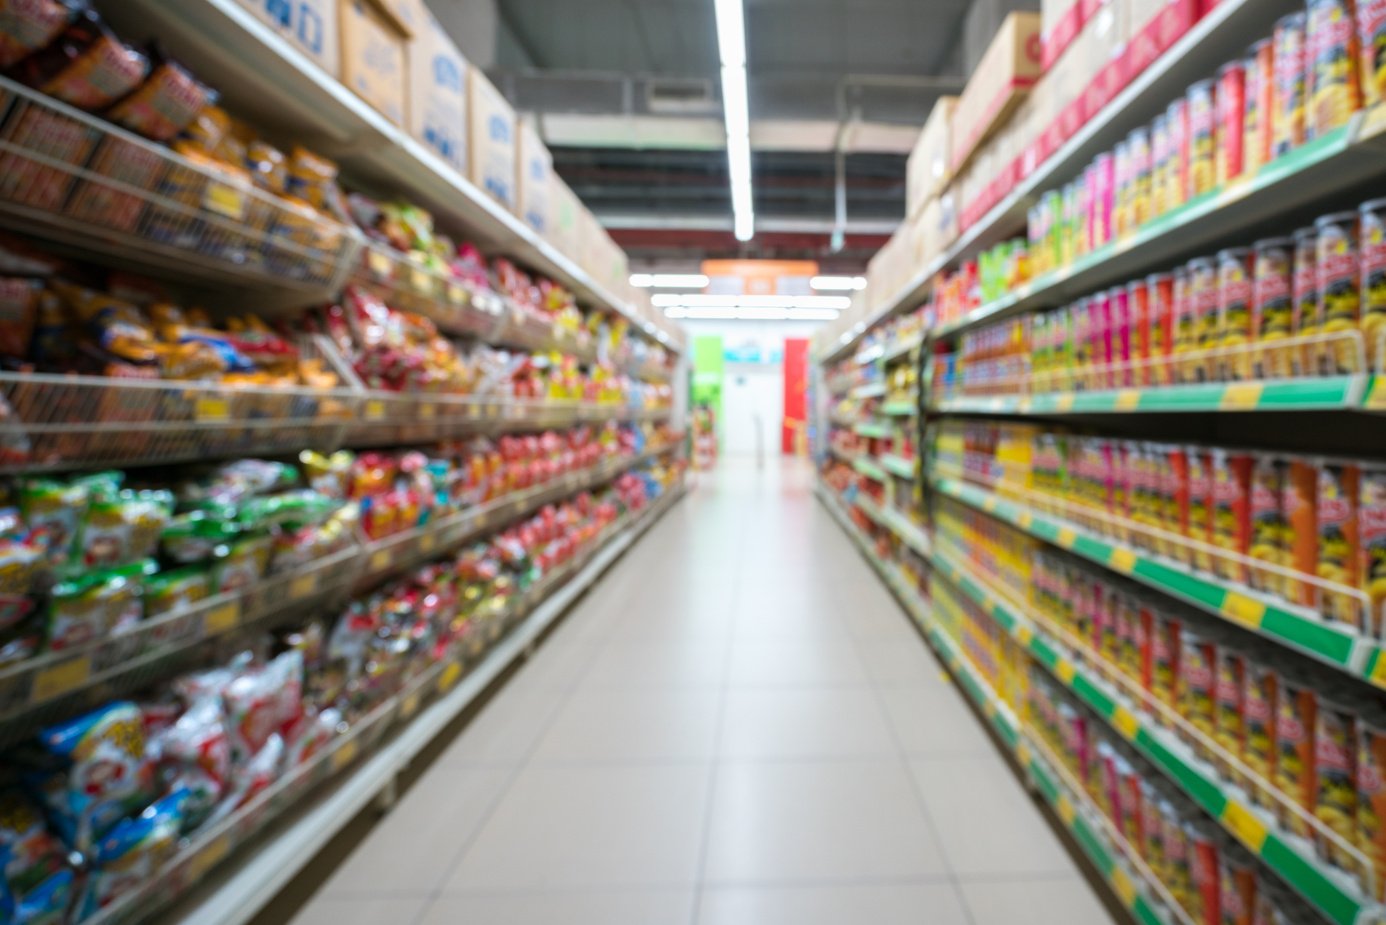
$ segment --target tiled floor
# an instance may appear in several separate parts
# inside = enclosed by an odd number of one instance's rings
[[[729,461],[630,551],[354,851],[296,917],[293,925],[897,925],[1109,925],[1104,908],[893,600],[812,495],[812,473],[796,467],[764,471]]]

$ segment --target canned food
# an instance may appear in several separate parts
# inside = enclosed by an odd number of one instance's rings
[[[1277,776],[1278,741],[1276,731],[1278,712],[1278,676],[1273,668],[1248,660],[1244,670],[1243,709],[1245,720],[1245,734],[1242,760],[1254,777],[1249,791],[1255,803],[1270,810],[1278,806],[1271,793]]]
[[[1306,13],[1296,12],[1283,17],[1276,23],[1273,37],[1274,49],[1274,95],[1272,115],[1272,155],[1279,158],[1303,144],[1306,139],[1306,72],[1305,45]]]
[[[1190,855],[1190,841],[1180,817],[1174,805],[1165,800],[1161,811],[1164,835],[1164,843],[1168,876],[1165,881],[1171,895],[1187,911],[1192,903],[1192,863]]]
[[[1219,925],[1253,925],[1257,881],[1255,868],[1240,857],[1236,856],[1230,851],[1224,851],[1220,859]]]
[[[1146,287],[1151,334],[1151,366],[1150,385],[1167,385],[1173,381],[1173,372],[1167,360],[1173,348],[1174,338],[1174,274],[1160,273],[1147,276]]]
[[[1361,323],[1371,370],[1377,371],[1382,359],[1383,338],[1386,338],[1386,198],[1365,202],[1360,208],[1359,249],[1360,271],[1360,301]]]
[[[1180,640],[1179,685],[1179,712],[1200,736],[1186,734],[1189,745],[1198,754],[1209,760],[1213,757],[1205,742],[1214,738],[1216,723],[1216,646],[1206,638],[1186,628],[1181,631]]]
[[[1152,692],[1156,700],[1177,713],[1179,709],[1177,685],[1179,681],[1182,624],[1177,620],[1157,614],[1153,616],[1152,657]],[[1165,723],[1163,714],[1158,718]]]
[[[1133,324],[1127,287],[1115,287],[1106,294],[1110,334],[1109,338],[1112,369],[1108,384],[1113,387],[1125,387],[1135,384],[1132,363],[1137,351],[1133,347]]]
[[[1142,782],[1140,775],[1129,762],[1118,756],[1119,790],[1118,796],[1119,830],[1129,846],[1138,847],[1143,843],[1144,817]]]
[[[1316,575],[1318,555],[1317,495],[1319,479],[1317,467],[1309,461],[1297,459],[1291,462],[1286,483],[1285,510],[1290,532],[1290,564],[1293,571],[1305,575]],[[1317,601],[1314,586],[1294,578],[1286,578],[1285,583],[1285,597],[1293,602],[1307,606],[1317,606]]]
[[[1218,345],[1218,274],[1216,261],[1212,258],[1197,258],[1187,263],[1186,312],[1192,328],[1190,337],[1186,344],[1186,351],[1198,354],[1195,359],[1185,361],[1180,365],[1182,382],[1204,382],[1212,378],[1213,362],[1208,352]]]
[[[1188,548],[1170,538],[1181,534],[1187,527],[1187,460],[1182,450],[1171,447],[1162,447],[1160,453],[1163,458],[1159,467],[1159,482],[1162,501],[1161,505],[1163,516],[1162,529],[1167,532],[1158,539],[1161,554],[1182,561],[1188,561]]]
[[[1169,137],[1169,161],[1166,173],[1166,189],[1165,206],[1167,211],[1184,204],[1188,199],[1189,175],[1191,160],[1189,106],[1187,97],[1182,97],[1172,102],[1166,112]]]
[[[1215,98],[1217,112],[1214,129],[1216,142],[1215,153],[1215,185],[1221,186],[1240,176],[1243,172],[1245,165],[1244,159],[1246,91],[1246,65],[1240,60],[1227,63],[1218,71]]]
[[[1277,754],[1275,783],[1278,790],[1288,798],[1294,806],[1312,816],[1317,798],[1314,773],[1313,733],[1316,727],[1317,696],[1313,688],[1296,677],[1282,674],[1277,700],[1276,743]],[[1287,811],[1281,806],[1281,824],[1295,834],[1306,837],[1310,835],[1310,827],[1301,813]]]
[[[1355,465],[1324,462],[1317,466],[1317,520],[1318,550],[1316,566],[1318,578],[1352,589],[1358,587],[1357,568],[1360,559],[1357,508],[1359,493],[1359,470]],[[1362,616],[1356,599],[1347,593],[1325,588],[1320,592],[1319,609],[1328,619],[1361,628]]]
[[[1386,97],[1386,3],[1381,0],[1357,0],[1357,31],[1361,54],[1360,65],[1360,77],[1363,95],[1363,105],[1369,106],[1381,103]]]
[[[1212,517],[1212,544],[1221,550],[1233,552],[1240,556],[1247,554],[1250,544],[1250,485],[1253,460],[1249,455],[1231,454],[1222,449],[1212,449],[1209,454],[1209,470]],[[1220,577],[1240,583],[1247,582],[1246,568],[1239,558],[1219,557],[1213,561],[1213,571]]]
[[[1358,330],[1360,325],[1360,270],[1357,246],[1358,214],[1345,212],[1323,216],[1316,221],[1317,243],[1316,261],[1321,333],[1328,335]],[[1361,371],[1356,341],[1336,339],[1323,345],[1318,354],[1321,374],[1349,374]]]
[[[1216,732],[1215,739],[1220,747],[1232,756],[1240,758],[1244,752],[1246,731],[1244,702],[1246,661],[1241,653],[1227,646],[1222,646],[1217,653],[1216,676]],[[1219,754],[1216,763],[1224,778],[1240,781],[1240,775],[1235,774],[1233,765]]]
[[[1129,186],[1129,196],[1127,218],[1129,230],[1134,231],[1150,220],[1153,216],[1152,197],[1152,148],[1149,130],[1141,126],[1128,134],[1127,143]]]
[[[1302,228],[1293,234],[1294,246],[1293,297],[1296,330],[1306,338],[1322,334],[1322,321],[1320,317],[1317,231],[1313,228]],[[1318,370],[1318,345],[1310,342],[1295,352],[1299,370],[1309,375]]]
[[[1114,238],[1119,239],[1126,236],[1131,229],[1129,220],[1131,201],[1131,165],[1128,142],[1124,139],[1117,142],[1112,155],[1113,163],[1114,186],[1112,216],[1112,234]]]
[[[1219,252],[1217,256],[1217,272],[1216,345],[1226,352],[1220,355],[1215,365],[1216,377],[1223,381],[1245,380],[1251,376],[1251,362],[1247,347],[1251,339],[1252,305],[1254,266],[1252,250],[1246,248],[1231,248]]]
[[[1187,146],[1188,150],[1187,187],[1183,201],[1194,198],[1212,190],[1217,182],[1216,152],[1217,130],[1216,84],[1211,80],[1204,80],[1191,85],[1187,92]]]
[[[1366,622],[1366,630],[1372,638],[1379,639],[1386,628],[1386,468],[1363,466],[1360,471],[1359,480],[1358,524],[1361,559],[1358,571],[1363,588],[1369,599],[1369,611]]]
[[[1168,176],[1171,165],[1172,149],[1168,115],[1162,112],[1152,121],[1149,134],[1150,152],[1150,217],[1157,217],[1164,214],[1170,207],[1168,195],[1170,181]]]
[[[1386,818],[1386,713],[1372,709],[1364,714],[1358,726],[1357,779],[1358,795],[1358,821],[1357,844],[1366,856],[1373,869],[1376,894],[1373,898],[1379,901],[1386,900],[1386,825],[1382,825]]]
[[[1113,238],[1113,217],[1116,188],[1115,173],[1115,159],[1112,152],[1103,152],[1097,155],[1093,163],[1093,176],[1092,207],[1089,243],[1089,250],[1093,250],[1108,244]]]
[[[1319,821],[1351,845],[1357,841],[1357,784],[1356,777],[1357,743],[1356,717],[1353,713],[1325,699],[1320,699],[1316,711],[1314,742],[1316,791],[1315,814]],[[1357,872],[1351,853],[1332,841],[1320,838],[1320,853],[1333,864],[1345,870]]]
[[[1353,0],[1307,0],[1306,54],[1309,84],[1308,90],[1307,133],[1309,138],[1318,138],[1346,124],[1361,107],[1361,94],[1358,73],[1359,58]]]
[[[1256,345],[1253,350],[1253,377],[1257,379],[1287,378],[1293,374],[1292,350],[1274,345],[1294,336],[1294,321],[1292,275],[1294,242],[1288,238],[1271,238],[1255,242],[1253,246],[1253,282],[1250,326],[1252,342]]]
[[[1163,816],[1160,806],[1160,794],[1149,781],[1141,780],[1142,837],[1139,847],[1140,855],[1161,881],[1168,882],[1170,878],[1164,839],[1165,830]]]
[[[1269,455],[1260,455],[1255,460],[1252,471],[1250,497],[1250,514],[1251,534],[1248,555],[1259,562],[1282,567],[1287,564],[1286,546],[1288,529],[1284,509],[1284,465]],[[1284,593],[1284,583],[1280,573],[1253,567],[1249,577],[1251,586],[1258,590],[1279,595]]]
[[[1200,925],[1217,925],[1219,918],[1220,879],[1218,842],[1212,826],[1200,822],[1189,822],[1186,826],[1190,874],[1189,902],[1186,908],[1191,918]]]
[[[1251,46],[1245,63],[1246,73],[1244,131],[1244,165],[1246,172],[1253,173],[1271,159],[1271,127],[1274,92],[1273,53],[1273,43],[1271,39],[1264,39]]]

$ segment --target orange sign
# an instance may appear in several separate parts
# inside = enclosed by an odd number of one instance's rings
[[[702,263],[701,272],[709,278],[708,293],[723,295],[803,295],[809,292],[809,280],[818,274],[818,263],[813,261],[735,260],[709,260]]]

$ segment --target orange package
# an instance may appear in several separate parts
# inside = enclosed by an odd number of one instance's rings
[[[1269,785],[1276,779],[1277,759],[1276,725],[1278,713],[1278,675],[1273,668],[1249,661],[1244,668],[1243,708],[1245,720],[1245,732],[1242,759],[1257,780],[1268,782],[1264,785],[1253,783],[1250,790],[1254,802],[1262,807],[1273,808],[1277,805],[1272,799]]]
[[[1210,456],[1196,448],[1191,447],[1186,452],[1188,477],[1187,482],[1187,516],[1184,531],[1189,540],[1201,544],[1205,548],[1192,548],[1190,556],[1193,565],[1206,572],[1212,572],[1212,557],[1206,547],[1211,541],[1212,517],[1211,493],[1212,488]]]
[[[1245,713],[1245,679],[1246,659],[1241,653],[1227,646],[1222,646],[1216,652],[1216,716],[1215,739],[1219,746],[1231,755],[1239,758],[1244,754],[1246,730]],[[1236,774],[1232,765],[1220,756],[1216,756],[1216,763],[1224,778],[1238,781],[1241,776]]]
[[[1211,760],[1213,755],[1206,742],[1216,735],[1216,676],[1217,652],[1215,644],[1184,627],[1180,639],[1180,658],[1178,676],[1178,711],[1201,736],[1185,735],[1196,754]]]
[[[1358,526],[1360,559],[1357,572],[1362,587],[1369,599],[1369,610],[1365,623],[1366,631],[1374,638],[1379,638],[1386,627],[1386,469],[1375,467],[1363,467],[1359,474]]]
[[[1255,925],[1256,873],[1252,866],[1224,851],[1220,860],[1220,925]]]
[[[1330,701],[1319,699],[1315,716],[1315,781],[1316,795],[1314,812],[1319,821],[1351,845],[1357,841],[1357,742],[1356,715]],[[1345,870],[1356,871],[1357,866],[1351,854],[1327,839],[1320,839],[1320,853],[1332,863]]]
[[[1156,615],[1154,622],[1154,633],[1152,643],[1152,692],[1157,700],[1175,712],[1179,710],[1177,699],[1180,674],[1181,635],[1182,625],[1178,620]]]
[[[1358,586],[1358,568],[1360,556],[1357,513],[1359,485],[1359,469],[1354,465],[1324,462],[1318,466],[1317,517],[1318,544],[1316,566],[1316,573],[1321,579],[1354,589]],[[1349,594],[1325,588],[1320,590],[1319,609],[1328,619],[1362,628],[1364,620],[1358,600]]]
[[[1373,710],[1364,714],[1358,725],[1357,784],[1358,792],[1357,843],[1372,865],[1376,890],[1375,900],[1386,900],[1386,826],[1382,825],[1386,817],[1386,712]]]
[[[1244,556],[1249,552],[1251,530],[1250,509],[1251,477],[1253,462],[1249,455],[1231,454],[1221,449],[1213,449],[1209,455],[1209,467],[1212,516],[1212,544],[1222,550]],[[1213,563],[1215,573],[1223,578],[1242,583],[1247,582],[1247,569],[1240,560],[1227,557],[1219,557]]]
[[[1316,466],[1308,460],[1298,459],[1290,463],[1288,479],[1286,483],[1285,509],[1290,531],[1290,568],[1305,575],[1317,575],[1318,541],[1317,504],[1318,474]],[[1307,606],[1315,606],[1317,596],[1313,585],[1292,578],[1287,580],[1284,595],[1289,601]]]
[[[1277,700],[1276,743],[1277,755],[1275,781],[1276,788],[1306,813],[1313,815],[1317,800],[1315,765],[1314,734],[1316,726],[1317,697],[1314,689],[1296,677],[1282,674],[1281,686]],[[1295,834],[1306,837],[1310,835],[1310,826],[1301,814],[1288,812],[1281,807],[1282,825]]]
[[[1216,836],[1210,825],[1189,823],[1186,826],[1190,876],[1190,887],[1186,909],[1197,925],[1221,925],[1219,849]]]
[[[1288,525],[1285,516],[1284,499],[1285,468],[1283,462],[1271,456],[1262,454],[1253,459],[1249,503],[1250,536],[1247,553],[1255,560],[1276,566],[1285,566],[1287,562]],[[1284,581],[1279,573],[1253,567],[1249,576],[1251,586],[1257,590],[1277,594],[1284,594]]]
[[[1355,3],[1351,0],[1309,0],[1307,7],[1306,51],[1308,82],[1307,130],[1310,137],[1319,137],[1345,124],[1361,106],[1362,98],[1358,73],[1359,67],[1358,40],[1355,21]]]

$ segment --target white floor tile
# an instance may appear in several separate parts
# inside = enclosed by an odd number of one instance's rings
[[[625,892],[597,892],[537,892],[494,894],[444,893],[431,904],[419,925],[687,925],[694,896],[691,891]]]
[[[1026,925],[1114,925],[1114,921],[1087,882],[1076,877],[1046,880],[987,881],[963,882],[960,886],[974,925],[1015,925],[1022,922]]]
[[[948,883],[844,886],[785,888],[706,889],[701,895],[696,925],[869,925],[970,925],[956,888]]]

